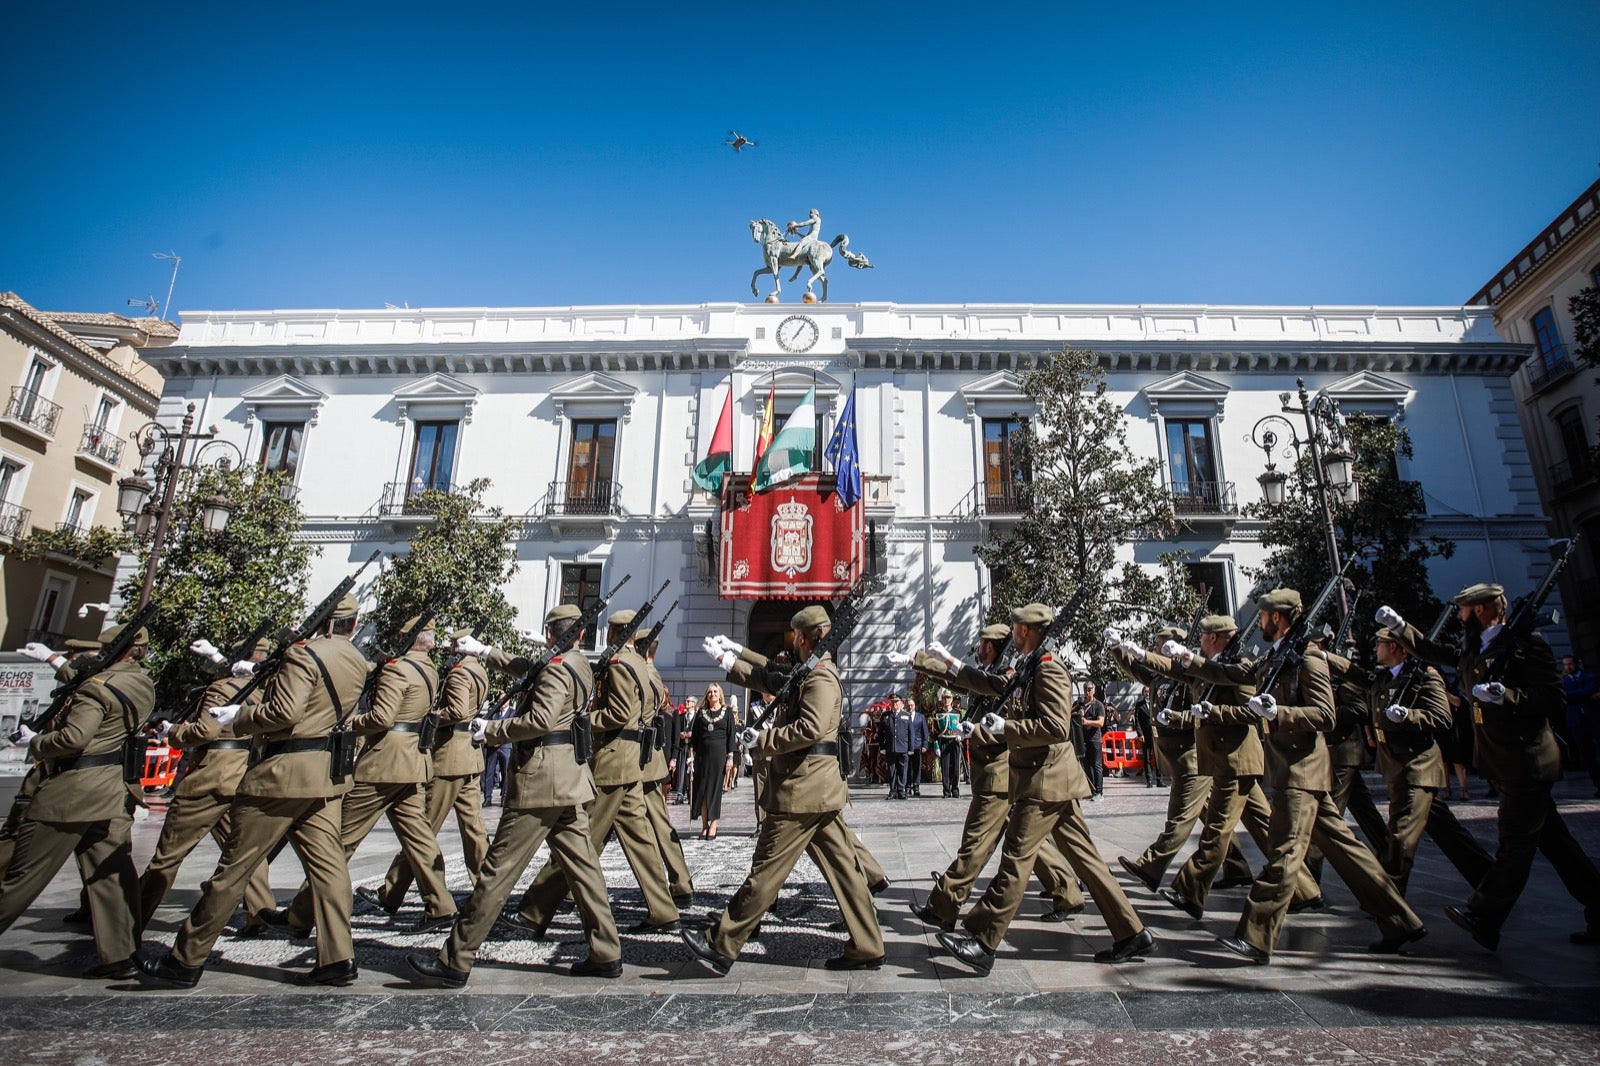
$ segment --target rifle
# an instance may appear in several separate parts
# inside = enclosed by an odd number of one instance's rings
[[[1243,659],[1245,640],[1258,629],[1260,621],[1259,613],[1242,629],[1236,629],[1223,651],[1212,660],[1216,665],[1227,665],[1236,663]],[[1221,683],[1211,681],[1203,691],[1200,702],[1211,703]]]
[[[53,727],[54,719],[62,713],[74,694],[95,675],[109,668],[122,658],[134,645],[136,634],[154,617],[160,606],[151,601],[127,620],[118,636],[94,656],[87,657],[75,663],[73,676],[52,690],[50,703],[44,711],[35,715],[32,719],[21,723],[38,734]]]
[[[1535,590],[1517,600],[1505,619],[1502,629],[1484,650],[1483,657],[1493,660],[1486,682],[1503,682],[1510,662],[1512,649],[1528,640],[1540,625],[1540,615],[1545,602],[1555,589],[1558,578],[1570,561],[1579,539],[1575,533],[1567,542],[1562,555],[1553,561],[1543,580]]]
[[[438,611],[448,599],[448,594],[441,593],[428,602],[418,616],[416,624],[400,635],[387,651],[374,643],[368,647],[369,657],[377,662],[369,671],[364,686],[354,706],[370,706],[370,700],[376,689],[377,683],[385,666],[392,660],[398,659],[407,654],[421,633],[433,627],[433,620]]]
[[[1088,586],[1080,587],[1069,600],[1067,604],[1058,611],[1037,647],[1020,659],[1005,688],[995,698],[993,706],[1004,707],[1007,701],[1029,683],[1045,653],[1059,642],[1067,627],[1081,610],[1088,598]]]
[[[631,575],[625,575],[620,581],[592,604],[577,618],[568,623],[552,643],[532,661],[524,674],[504,690],[486,717],[492,718],[507,705],[531,689],[541,672],[557,657],[570,650],[577,642],[581,634],[594,623],[605,609],[610,599],[631,579]]]
[[[1257,685],[1257,692],[1262,695],[1269,695],[1285,670],[1292,666],[1297,667],[1302,660],[1309,640],[1311,627],[1331,605],[1346,571],[1354,560],[1345,562],[1344,567],[1329,580],[1308,609],[1302,612],[1267,660],[1267,672],[1262,682]]]
[[[1200,622],[1206,616],[1207,606],[1202,603],[1196,610],[1187,627],[1183,642],[1186,647],[1192,647],[1198,636]],[[1157,713],[1164,712],[1170,713],[1177,709],[1174,705],[1180,693],[1187,690],[1180,680],[1173,678],[1168,681],[1167,694],[1162,706]],[[1157,715],[1153,713],[1151,720],[1155,721]],[[1229,647],[1233,647],[1231,641]]]
[[[759,730],[791,694],[797,693],[804,680],[821,661],[823,657],[836,651],[850,635],[859,623],[864,612],[864,600],[880,587],[876,577],[862,577],[835,607],[828,632],[818,643],[806,660],[789,672],[781,689],[759,716],[749,721],[747,727]]]
[[[647,649],[659,639],[667,620],[677,608],[681,600],[675,599],[652,628],[641,641],[636,642]]]
[[[278,627],[277,620],[271,617],[263,619],[256,629],[240,643],[218,663],[207,663],[200,668],[199,681],[188,689],[185,698],[187,708],[172,724],[179,724],[195,721],[199,716],[204,696],[210,685],[228,676],[232,666],[252,654],[257,643]]]
[[[1349,602],[1347,610],[1330,647],[1326,650],[1333,654],[1345,655],[1344,650],[1349,640],[1352,626],[1360,601],[1365,596],[1365,591],[1357,591]],[[1351,659],[1345,676],[1351,680],[1363,684],[1370,684],[1372,676],[1366,669]]]
[[[1395,695],[1393,702],[1402,706],[1410,706],[1406,701],[1410,698],[1419,676],[1428,667],[1417,655],[1408,655],[1403,671],[1405,676]],[[1456,610],[1454,604],[1446,603],[1427,634],[1427,639],[1431,642],[1438,641],[1445,627]]]
[[[591,709],[596,702],[603,698],[601,694],[607,674],[605,667],[632,639],[642,624],[653,611],[655,603],[671,583],[668,578],[649,600],[636,610],[633,619],[619,627],[619,634],[602,650],[599,660],[601,672],[584,706],[578,710],[574,724],[576,738],[574,746],[578,761],[587,762],[592,753],[592,738]],[[642,741],[640,747],[640,765],[643,766],[648,756]]]
[[[986,698],[973,696],[963,720],[973,722],[979,721],[983,716],[1001,705],[997,697]],[[1013,649],[1013,638],[1008,634],[997,651],[992,668],[1002,671],[1006,669],[1005,660]]]

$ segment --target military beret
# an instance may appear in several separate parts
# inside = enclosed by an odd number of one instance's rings
[[[984,627],[979,634],[979,639],[1002,642],[1009,638],[1011,631],[1008,625],[1001,623],[996,623]]]
[[[1183,641],[1187,635],[1186,629],[1173,625],[1166,625],[1157,629],[1152,639],[1158,644],[1167,640]]]
[[[819,605],[813,605],[802,609],[794,614],[789,622],[792,630],[801,630],[830,625],[831,621],[825,609]]]
[[[469,627],[460,627],[448,633],[446,641],[451,643],[463,637],[473,636],[473,630]]]
[[[398,629],[402,633],[412,632],[423,620],[421,615],[415,615],[405,620]],[[429,619],[427,624],[422,631],[431,630],[435,628],[435,624],[433,620]]]
[[[353,593],[347,593],[339,602],[331,615],[332,619],[341,619],[355,616],[359,610],[359,604],[358,597]]]
[[[582,613],[579,607],[573,604],[560,604],[550,610],[545,617],[545,623],[547,627],[558,623],[570,621],[581,617]]]
[[[1033,625],[1047,625],[1054,621],[1054,610],[1047,605],[1040,603],[1031,603],[1015,609],[1010,613],[1014,623]]]
[[[113,642],[123,633],[125,626],[120,623],[107,628],[100,634],[99,643],[103,645]],[[149,638],[146,627],[140,627],[136,632],[132,643],[135,646],[148,644]]]
[[[1398,640],[1392,631],[1386,627],[1380,627],[1375,631],[1374,638],[1375,641],[1389,641],[1398,643]]]
[[[1302,608],[1302,600],[1299,592],[1293,589],[1281,588],[1267,592],[1258,598],[1257,605],[1260,610],[1270,610],[1282,613],[1297,611]]]
[[[1452,602],[1457,606],[1469,606],[1489,602],[1504,595],[1505,591],[1502,585],[1492,583],[1480,583],[1467,586],[1457,593]]]
[[[251,655],[258,652],[268,653],[273,649],[273,641],[269,638],[264,637],[257,640],[250,650]]]
[[[69,652],[98,652],[102,650],[103,646],[99,640],[93,639],[72,638],[64,642],[64,649]]]
[[[1237,623],[1230,615],[1221,614],[1203,616],[1200,623],[1200,632],[1214,634],[1235,632],[1238,628]]]
[[[615,612],[609,616],[608,623],[609,626],[624,626],[632,622],[637,615],[637,611],[633,609],[626,609]]]

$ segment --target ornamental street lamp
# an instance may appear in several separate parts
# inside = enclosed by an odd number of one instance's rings
[[[132,434],[140,455],[140,468],[118,481],[118,510],[124,519],[124,527],[141,539],[152,538],[143,576],[141,593],[134,610],[142,609],[151,599],[154,578],[169,527],[170,516],[179,481],[186,474],[196,474],[208,467],[225,472],[243,463],[243,452],[230,442],[218,440],[215,428],[205,433],[193,433],[195,404],[188,404],[178,435],[154,420]],[[220,493],[201,500],[201,527],[208,533],[219,533],[225,528],[233,507],[232,501]],[[217,447],[233,452],[208,461],[205,454]]]
[[[1303,415],[1306,435],[1302,439],[1292,421],[1280,414],[1270,414],[1257,421],[1247,438],[1265,454],[1266,470],[1257,478],[1269,507],[1282,507],[1286,497],[1287,474],[1276,469],[1272,456],[1284,437],[1298,465],[1303,451],[1309,449],[1311,476],[1323,518],[1328,564],[1333,575],[1343,571],[1333,514],[1333,497],[1344,505],[1353,505],[1360,500],[1353,455],[1343,436],[1337,403],[1324,395],[1308,396],[1303,378],[1297,380],[1299,406],[1293,405],[1294,395],[1286,391],[1278,395],[1283,413]],[[1343,582],[1337,587],[1341,615],[1349,613]]]

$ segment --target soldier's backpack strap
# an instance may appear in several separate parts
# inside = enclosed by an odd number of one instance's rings
[[[434,683],[429,680],[427,673],[418,662],[407,658],[399,660],[410,666],[418,675],[423,682],[428,695],[428,702],[431,707],[435,699]]]
[[[309,645],[303,645],[304,650],[311,656],[317,667],[328,695],[334,706],[336,713],[336,729],[342,729],[347,716],[344,711],[342,702],[339,698],[327,667],[321,659]]]
[[[111,692],[123,709],[125,723],[130,731],[122,746],[121,758],[124,784],[133,784],[142,780],[147,746],[146,739],[140,725],[138,714],[130,698],[120,690],[108,682],[101,680],[101,684]]]
[[[633,682],[639,697],[641,708],[641,718],[644,710],[649,708],[650,702],[646,694],[645,686],[631,664],[623,660],[618,660],[616,664],[621,666],[626,670]]]
[[[585,686],[581,677],[569,661],[562,659],[561,664],[572,679],[580,695],[577,705],[581,709],[587,705],[591,692],[590,688]]]

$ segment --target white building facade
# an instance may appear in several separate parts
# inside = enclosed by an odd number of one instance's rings
[[[1247,434],[1301,378],[1352,412],[1399,418],[1410,431],[1416,455],[1399,473],[1424,484],[1428,532],[1455,540],[1455,557],[1431,562],[1433,587],[1443,597],[1469,581],[1499,580],[1515,593],[1544,573],[1547,535],[1508,377],[1529,348],[1499,339],[1487,309],[859,304],[351,310],[185,313],[179,343],[146,355],[166,379],[160,417],[175,422],[193,401],[199,426],[215,426],[252,460],[291,470],[307,520],[302,535],[319,546],[311,592],[318,597],[376,547],[402,550],[416,523],[430,520],[406,504],[412,492],[491,478],[487,501],[523,518],[515,549],[522,568],[506,591],[524,627],[536,627],[548,607],[635,575],[614,607],[632,606],[667,578],[682,603],[666,629],[658,663],[679,698],[718,676],[698,644],[711,631],[759,644],[781,630],[796,602],[721,599],[712,555],[717,501],[696,488],[690,473],[709,442],[725,388],[732,388],[735,471],[749,471],[760,407],[773,392],[780,416],[814,386],[823,440],[853,387],[870,543],[889,584],[841,660],[852,702],[876,695],[896,678],[882,653],[935,639],[965,648],[988,601],[988,577],[972,549],[1015,512],[1007,437],[1031,411],[1017,375],[1067,343],[1102,353],[1111,397],[1125,409],[1132,452],[1160,459],[1186,523],[1177,540],[1125,544],[1124,556],[1149,563],[1171,547],[1188,549],[1196,574],[1235,607],[1251,583],[1243,572],[1265,557],[1258,524],[1242,519],[1265,463]]]

